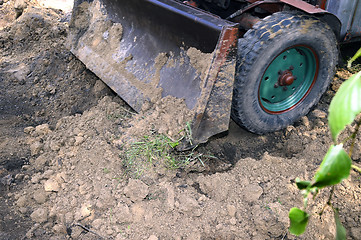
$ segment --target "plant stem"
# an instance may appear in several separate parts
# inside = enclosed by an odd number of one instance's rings
[[[327,205],[328,206],[332,206],[331,200],[334,193],[335,188],[334,184],[331,189],[329,197],[327,202],[324,206],[320,213],[319,212],[320,217],[323,213]]]
[[[351,135],[352,141],[349,152],[349,156],[351,157],[352,155],[352,151],[353,153],[354,146],[356,139],[357,134],[359,130],[361,123],[361,118],[357,123],[356,128],[353,134]]]
[[[352,168],[357,171],[361,174],[361,168],[355,165],[351,165]]]

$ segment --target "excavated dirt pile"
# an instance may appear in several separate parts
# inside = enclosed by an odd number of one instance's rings
[[[139,114],[134,112],[79,61],[64,46],[68,31],[69,15],[57,10],[42,8],[35,3],[28,1],[17,19],[13,2],[4,0],[0,6],[2,13],[9,12],[1,20],[0,41],[0,197],[0,239],[147,239],[151,240],[184,239],[296,239],[288,233],[288,211],[292,206],[302,207],[302,196],[294,184],[295,177],[309,180],[317,169],[331,142],[327,125],[327,110],[329,102],[342,81],[351,74],[345,70],[339,71],[331,87],[314,111],[286,130],[263,136],[258,136],[248,133],[231,122],[228,135],[213,139],[207,144],[186,155],[213,156],[209,158],[196,157],[187,165],[174,169],[166,164],[169,159],[152,158],[145,161],[143,155],[136,158],[129,158],[129,146],[135,146],[129,140],[141,142],[146,135],[151,139],[162,133],[170,135],[179,132],[178,125],[167,125],[170,113],[165,110],[169,103],[167,99]],[[337,187],[333,199],[334,205],[340,209],[340,217],[347,230],[349,239],[361,239],[361,185],[360,174],[352,172],[350,177]],[[317,215],[326,203],[330,190],[326,189],[319,194],[318,201],[310,203],[309,212],[313,214],[308,231],[298,239],[333,239],[335,228],[331,209],[327,208],[321,219]],[[360,164],[361,145],[359,140],[355,147],[355,163]],[[144,164],[138,172],[130,171],[131,167]],[[179,105],[183,102],[171,100],[171,104]],[[183,111],[172,114],[184,115]]]

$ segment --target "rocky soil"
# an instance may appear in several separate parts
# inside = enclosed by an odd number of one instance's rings
[[[288,212],[291,207],[302,206],[302,197],[294,183],[294,178],[310,179],[318,167],[331,142],[327,124],[327,109],[332,97],[341,83],[351,75],[349,71],[340,68],[330,88],[316,108],[294,125],[282,131],[262,136],[254,135],[240,128],[231,121],[228,133],[214,138],[194,151],[181,154],[172,152],[168,156],[154,154],[150,159],[143,155],[131,156],[132,144],[125,144],[130,138],[145,142],[149,139],[156,139],[160,133],[169,133],[169,128],[162,130],[162,123],[168,116],[155,108],[139,115],[134,112],[65,48],[65,42],[68,32],[69,15],[59,10],[44,8],[34,1],[23,1],[24,6],[13,6],[17,1],[2,0],[0,7],[0,177],[0,239],[172,239],[252,239],[256,240],[273,239],[332,239],[335,232],[332,211],[328,208],[321,218],[317,216],[326,202],[330,189],[323,190],[315,201],[310,203],[309,212],[314,213],[308,230],[303,236],[297,238],[288,233]],[[361,239],[361,176],[352,170],[351,176],[336,188],[333,204],[340,209],[341,220],[348,232],[348,239]],[[361,144],[360,140],[355,147],[354,161],[360,166]]]

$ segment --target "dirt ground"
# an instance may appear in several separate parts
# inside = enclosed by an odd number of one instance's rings
[[[309,212],[313,213],[307,232],[299,238],[288,233],[288,211],[292,206],[302,207],[302,197],[294,183],[294,178],[311,179],[327,150],[331,140],[327,125],[327,111],[329,103],[341,83],[352,74],[340,67],[330,88],[313,111],[292,126],[282,131],[260,136],[249,133],[231,121],[228,133],[215,137],[189,154],[191,161],[179,168],[172,168],[165,159],[143,160],[141,155],[134,159],[129,156],[129,145],[119,143],[130,136],[144,141],[144,133],[153,139],[161,129],[160,119],[164,116],[155,109],[148,115],[137,114],[69,52],[65,45],[70,15],[59,10],[44,8],[32,1],[25,1],[25,6],[13,6],[18,1],[0,0],[0,220],[0,239],[146,239],[150,240],[213,239],[332,239],[335,232],[332,212],[328,208],[321,219],[317,214],[325,204],[330,190],[325,188],[314,202],[310,203]],[[361,239],[361,175],[353,171],[350,177],[337,187],[333,200],[334,206],[339,208],[341,220],[348,232],[348,239]],[[361,141],[357,142],[353,159],[357,165],[361,165]],[[157,129],[146,127],[141,131],[135,131],[134,126],[143,125],[147,115]],[[345,51],[353,52],[355,48],[346,48]]]

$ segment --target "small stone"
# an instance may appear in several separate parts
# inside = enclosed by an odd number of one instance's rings
[[[158,240],[158,237],[154,235],[152,235],[147,239],[150,240]]]
[[[21,181],[21,179],[22,181],[25,175],[21,173],[15,175],[15,180]]]
[[[35,132],[35,128],[31,126],[24,128],[24,133],[29,134],[31,134],[34,130]]]
[[[166,188],[167,191],[167,194],[165,210],[168,212],[173,210],[174,209],[175,197],[174,187],[169,183],[165,184],[161,184]]]
[[[31,154],[33,156],[39,154],[43,147],[43,144],[41,142],[37,141],[33,142],[30,146]]]
[[[59,219],[63,220],[65,217],[64,218],[64,214],[59,213],[59,212],[55,205],[53,205],[53,206],[49,211],[48,217],[50,218],[54,218],[58,216],[58,220]],[[61,221],[63,222],[65,221]]]
[[[110,236],[111,235],[115,232],[110,228],[109,227],[106,231],[106,234]]]
[[[22,196],[16,201],[16,205],[19,207],[25,207],[27,205],[28,201],[28,200],[26,196]]]
[[[116,235],[115,240],[126,240],[127,238],[122,234],[124,233],[120,233]]]
[[[82,206],[80,210],[76,212],[74,217],[76,221],[82,220],[90,216],[92,213],[90,208],[92,207],[90,206]]]
[[[44,187],[45,191],[50,192],[58,192],[60,189],[59,183],[53,179],[49,179],[44,183]]]
[[[84,218],[90,216],[91,214],[91,209],[90,211],[91,206],[83,206],[80,211],[81,214]]]
[[[263,193],[263,189],[257,184],[249,184],[251,185],[247,185],[243,190],[243,195],[246,201],[250,202],[254,202],[258,200],[259,198]]]
[[[62,224],[56,224],[55,226],[54,224],[53,230],[55,233],[62,234],[66,234],[67,232],[66,226]]]
[[[85,138],[81,136],[77,136],[75,137],[75,141],[74,145],[77,146],[81,144],[82,142],[83,144],[84,139]]]
[[[193,216],[198,215],[202,214],[201,213],[199,210],[200,208],[198,202],[193,197],[185,195],[181,196],[179,198],[180,203],[179,208],[179,210],[182,212],[189,213],[193,215]]]
[[[53,151],[59,151],[61,146],[61,144],[57,141],[51,141],[50,144],[50,149]]]
[[[232,217],[229,221],[231,225],[236,225],[237,223],[237,221],[235,217]]]
[[[136,222],[140,222],[144,219],[145,211],[144,206],[143,208],[142,204],[136,204],[131,207],[131,211],[133,215],[133,220]]]
[[[14,9],[18,11],[22,10],[20,11],[22,12],[27,6],[27,4],[25,0],[15,0],[14,5]]]
[[[149,187],[144,183],[140,180],[136,179],[130,179],[128,185],[126,186],[124,190],[124,194],[134,202],[143,200],[148,194],[149,192]]]
[[[316,124],[318,127],[322,127],[326,124],[321,120],[320,120],[316,122]]]
[[[116,218],[116,221],[120,223],[132,222],[132,215],[131,215],[129,207],[126,204],[122,203],[118,203],[117,207],[114,209],[115,214],[114,214]]]
[[[315,109],[312,113],[315,117],[319,118],[323,119],[321,118],[325,118],[327,117],[327,113],[321,110],[317,109]]]
[[[231,217],[235,217],[236,213],[236,207],[232,205],[227,205],[228,215]]]
[[[42,175],[43,178],[45,179],[49,179],[54,173],[54,171],[50,169],[48,170],[46,170]]]
[[[285,135],[287,136],[291,133],[297,130],[296,129],[294,126],[290,125],[286,127]]]
[[[218,230],[219,232],[219,230],[223,229],[223,225],[222,224],[218,224],[217,226],[216,224],[216,230]]]
[[[40,209],[35,210],[30,216],[32,220],[38,223],[42,223],[47,222],[48,218],[48,213],[47,209],[42,208],[38,208]]]
[[[47,198],[46,192],[43,191],[45,190],[40,189],[42,190],[39,190],[35,191],[33,197],[35,201],[39,204],[42,204],[46,202]]]
[[[85,195],[88,191],[87,189],[87,185],[83,185],[79,186],[79,192],[81,195]]]
[[[26,214],[28,209],[25,207],[20,207],[19,210],[20,213],[25,214]]]
[[[100,229],[101,225],[102,225],[103,221],[102,219],[95,219],[92,223],[92,227],[94,227],[96,229]]]
[[[18,84],[23,85],[26,83],[27,75],[28,75],[30,71],[29,66],[24,63],[21,63],[16,67],[7,71],[7,72],[12,73],[14,77],[17,81]],[[15,7],[15,11],[17,14],[16,2],[20,1],[19,0],[15,0],[14,9]],[[23,1],[25,0],[21,0]]]
[[[21,171],[26,171],[30,169],[30,165],[23,165],[21,169],[23,170]]]
[[[33,163],[34,168],[37,170],[43,170],[44,167],[48,165],[48,158],[46,156],[40,155],[41,156],[37,157]]]
[[[41,177],[37,174],[38,175],[34,175],[31,179],[31,183],[36,184],[40,182]]]
[[[56,87],[49,84],[50,85],[47,85],[45,89],[48,93],[52,95],[56,93]]]
[[[308,129],[310,129],[310,124],[309,120],[307,116],[305,116],[301,118],[303,125]]]
[[[41,124],[43,125],[39,125],[35,127],[35,132],[40,135],[45,135],[51,132],[51,131],[48,124]]]
[[[63,172],[59,173],[58,173],[55,178],[58,183],[66,183],[68,180],[67,175]]]
[[[94,85],[93,89],[96,94],[99,94],[102,90],[106,88],[106,86],[103,81],[99,80],[98,79]]]
[[[27,231],[26,235],[25,235],[27,239],[33,239],[34,235],[33,231],[34,233],[34,230],[30,229],[31,230]]]

